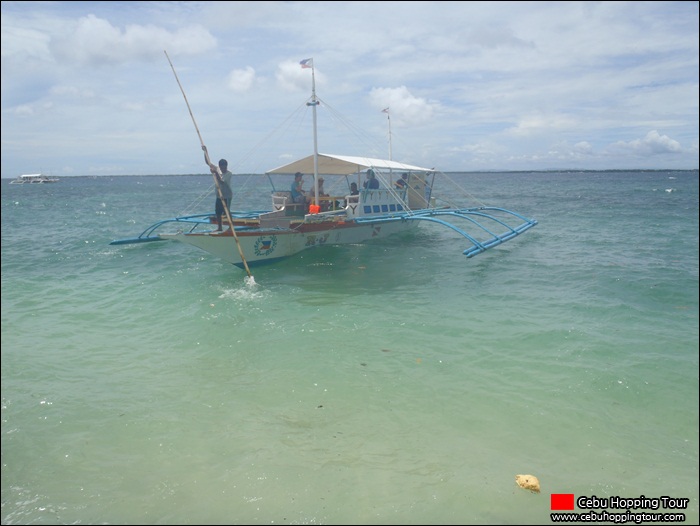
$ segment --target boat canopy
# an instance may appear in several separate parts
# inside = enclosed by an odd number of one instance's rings
[[[355,173],[371,168],[382,170],[421,172],[429,172],[435,170],[393,161],[364,157],[323,154],[318,154],[318,175],[347,175]],[[267,174],[294,174],[298,172],[309,174],[314,174],[314,154],[304,158],[268,171]]]

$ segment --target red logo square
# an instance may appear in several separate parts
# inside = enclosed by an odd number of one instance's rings
[[[574,494],[551,494],[551,498],[550,507],[551,510],[574,510],[574,505],[575,501]]]

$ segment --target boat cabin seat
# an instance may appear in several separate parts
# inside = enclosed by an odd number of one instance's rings
[[[291,191],[276,191],[272,193],[273,207],[273,211],[285,210],[285,215],[298,216],[304,216],[307,212],[307,206],[302,203],[296,203],[292,202]]]

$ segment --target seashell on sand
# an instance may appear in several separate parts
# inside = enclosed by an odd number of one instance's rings
[[[535,493],[540,493],[540,484],[538,478],[532,475],[528,474],[519,474],[514,477],[516,482],[521,488],[529,490]]]

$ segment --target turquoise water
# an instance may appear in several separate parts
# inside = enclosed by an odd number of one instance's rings
[[[172,242],[110,247],[110,240],[136,235],[152,222],[185,211],[211,184],[210,176],[67,178],[51,185],[10,185],[2,179],[2,524],[549,524],[551,493],[597,496],[689,498],[686,523],[698,523],[698,172],[632,172],[455,174],[459,182],[486,203],[512,209],[539,220],[538,226],[510,242],[469,260],[462,256],[464,241],[445,229],[424,225],[415,236],[360,245],[314,249],[277,265],[254,269],[255,286],[245,282],[245,272],[195,249]],[[516,486],[514,476],[520,473],[538,476],[543,492],[535,495]],[[215,200],[209,195],[197,212],[207,212]]]

